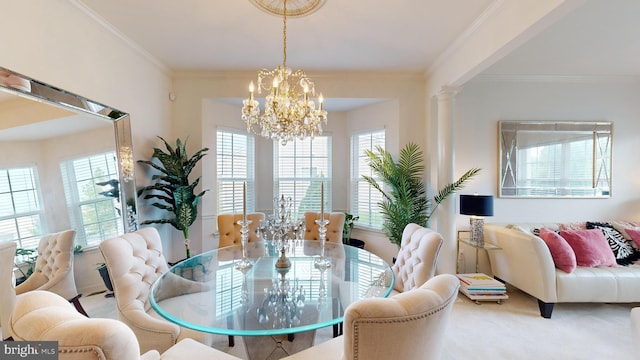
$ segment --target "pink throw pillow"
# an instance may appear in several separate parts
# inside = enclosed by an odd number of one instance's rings
[[[626,228],[628,229],[624,229],[624,230],[633,241],[636,246],[636,247],[640,249],[640,228]]]
[[[617,266],[615,257],[602,231],[598,229],[591,229],[587,230],[565,230],[560,232],[560,236],[564,238],[571,247],[575,253],[578,266],[592,267],[599,266],[608,266],[613,267]]]
[[[571,247],[564,238],[554,231],[544,228],[540,228],[539,234],[548,247],[555,265],[559,269],[565,272],[570,273],[576,269],[577,264],[576,255]]]

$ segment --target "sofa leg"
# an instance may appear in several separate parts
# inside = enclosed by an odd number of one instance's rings
[[[541,316],[545,318],[551,318],[552,310],[553,312],[554,303],[547,303],[540,300],[538,300],[538,303],[540,311]]]

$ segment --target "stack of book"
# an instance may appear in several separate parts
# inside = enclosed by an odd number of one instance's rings
[[[467,274],[456,274],[460,281],[460,291],[472,300],[479,301],[498,301],[508,299],[505,284],[483,273],[471,273]]]

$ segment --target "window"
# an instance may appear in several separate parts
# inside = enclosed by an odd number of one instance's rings
[[[379,191],[369,185],[362,177],[364,175],[370,176],[378,180],[368,165],[366,150],[370,150],[374,151],[378,146],[385,147],[385,130],[371,132],[358,134],[352,136],[351,147],[352,154],[351,179],[351,211],[354,215],[359,216],[358,225],[369,227],[376,229],[382,229],[383,219],[379,209],[378,204],[383,198]],[[381,181],[378,181],[381,187],[383,185]]]
[[[76,243],[85,247],[98,245],[101,241],[120,235],[124,233],[122,217],[122,206],[119,201],[119,187],[116,155],[114,151],[107,152],[64,162],[60,164],[67,203],[69,210],[71,226],[76,230]]]
[[[35,166],[24,168],[0,169],[0,242],[14,241],[22,248],[37,248],[40,237],[46,232],[44,212],[41,206],[39,185]]]
[[[218,214],[231,213],[242,213],[243,209],[243,183],[247,184],[246,208],[247,212],[255,212],[255,197],[249,194],[255,194],[254,173],[254,159],[255,155],[254,144],[254,137],[242,132],[231,130],[217,129],[217,192],[218,204],[217,208]]]
[[[288,143],[284,146],[278,142],[274,142],[274,150],[275,198],[285,197],[293,200],[293,219],[302,218],[305,212],[310,211],[320,212],[321,185],[324,181],[324,194],[331,194],[331,136],[320,136],[313,139],[297,140]],[[327,212],[332,209],[331,196],[326,195],[324,199],[324,208]]]

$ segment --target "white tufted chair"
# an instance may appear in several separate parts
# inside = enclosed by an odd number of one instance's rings
[[[210,335],[181,327],[167,321],[154,312],[151,306],[149,298],[151,286],[161,274],[168,270],[168,265],[164,256],[160,237],[156,228],[149,227],[114,238],[103,241],[100,246],[114,289],[119,320],[130,326],[135,334],[139,343],[141,352],[152,350],[165,351],[184,338],[192,338],[208,345],[210,341]],[[194,287],[200,284],[176,277],[176,281],[185,281],[184,293],[194,292],[202,290]],[[173,294],[165,294],[169,297]]]
[[[393,264],[392,269],[395,275],[395,283],[392,295],[396,293],[407,291],[420,286],[434,276],[438,259],[439,253],[443,243],[443,239],[440,234],[430,229],[414,224],[409,224],[404,228],[400,249],[395,263]]]
[[[218,248],[239,244],[241,243],[241,234],[240,232],[241,226],[236,223],[242,219],[243,215],[241,214],[220,214],[217,218],[218,229],[219,233],[219,243]],[[256,212],[247,214],[247,220],[253,221],[249,226],[249,235],[248,242],[256,242],[261,240],[257,235],[256,231],[261,221],[265,220],[265,214],[260,212]]]
[[[0,292],[0,324],[2,331],[2,341],[11,338],[8,325],[10,315],[15,303],[16,295],[14,285],[13,266],[17,244],[12,241],[8,242],[0,243],[0,289],[2,289]]]
[[[41,238],[37,249],[38,255],[35,265],[33,274],[25,281],[16,287],[16,294],[20,294],[34,290],[45,290],[53,292],[72,302],[78,311],[86,316],[86,312],[79,301],[79,296],[75,283],[73,267],[74,254],[73,252],[74,246],[75,230],[68,230],[60,232],[46,235]]]
[[[342,237],[345,218],[345,214],[341,212],[333,212],[329,213],[325,213],[325,219],[329,220],[327,227],[326,241],[331,242],[342,242]],[[318,226],[314,221],[320,219],[320,213],[314,212],[304,212],[305,226],[305,231],[304,240],[319,240]]]
[[[338,337],[285,358],[287,360],[355,359],[380,360],[396,359],[400,360],[421,360],[440,359],[444,342],[446,330],[452,308],[458,293],[459,281],[453,274],[442,274],[434,277],[415,289],[386,298],[372,298],[356,301],[347,308],[344,317],[344,335]]]
[[[118,320],[110,319],[88,318],[81,315],[66,301],[54,293],[43,291],[33,291],[28,293],[18,296],[9,326],[15,340],[24,341],[58,341],[58,355],[60,360],[118,360],[185,359],[196,360],[201,359],[240,360],[237,358],[189,339],[185,339],[174,345],[161,355],[157,350],[146,351],[141,357],[138,342],[134,333],[128,326]]]

